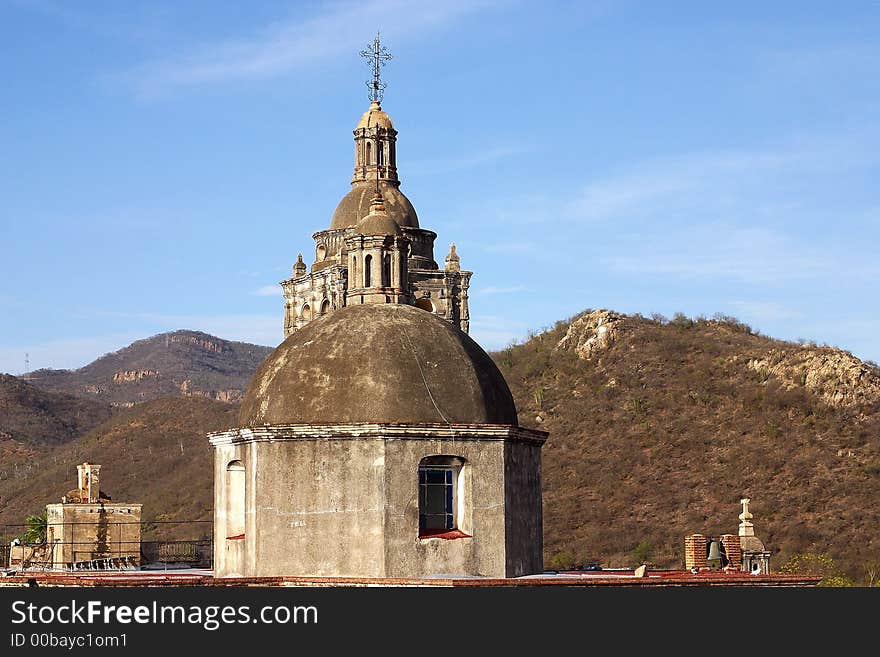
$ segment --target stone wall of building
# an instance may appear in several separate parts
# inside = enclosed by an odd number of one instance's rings
[[[533,442],[507,442],[504,447],[505,539],[506,576],[510,577],[543,572],[543,528],[541,482],[541,445]]]
[[[386,534],[385,545],[388,577],[425,577],[439,573],[502,576],[505,570],[503,442],[470,440],[465,434],[454,439],[389,441],[386,454],[387,481]],[[452,457],[462,460],[456,483],[456,528],[461,535],[455,538],[419,537],[419,518],[418,473],[420,462],[427,457]]]
[[[78,563],[107,558],[127,559],[130,565],[140,565],[141,537],[141,504],[100,502],[96,503],[47,504],[47,533],[46,544],[50,546],[52,568],[71,568]]]
[[[515,576],[542,571],[542,543],[540,527],[540,446],[545,434],[507,427],[464,427],[451,431],[445,427],[362,425],[301,425],[232,430],[211,435],[215,448],[215,571],[216,575],[285,576],[422,577],[439,574],[480,575],[494,577]],[[453,457],[462,463],[455,485],[456,528],[443,536],[419,536],[419,464],[427,457]],[[244,499],[244,537],[229,532],[229,463],[242,463],[245,489],[235,492]]]
[[[244,575],[244,531],[239,531],[231,526],[230,512],[238,506],[245,504],[244,494],[241,494],[240,499],[232,500],[236,493],[232,488],[229,475],[229,469],[239,463],[243,464],[247,473],[245,450],[241,445],[218,445],[214,451],[214,557],[214,571],[234,575]]]

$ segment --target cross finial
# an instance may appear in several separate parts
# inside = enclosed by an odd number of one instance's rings
[[[378,32],[375,38],[368,48],[360,52],[360,56],[364,57],[372,68],[373,76],[372,80],[365,83],[370,90],[369,97],[371,101],[381,103],[387,83],[381,81],[380,76],[381,67],[388,61],[392,59],[392,55],[387,50],[381,43],[380,35]]]
[[[743,510],[739,517],[742,521],[749,520],[754,516],[749,512],[749,508],[750,498],[742,498],[741,503]]]

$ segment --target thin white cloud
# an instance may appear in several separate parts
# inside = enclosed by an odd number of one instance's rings
[[[875,40],[871,41],[859,41],[851,39],[844,42],[819,44],[811,43],[810,49],[776,47],[764,52],[762,58],[762,69],[776,80],[783,76],[808,79],[812,82],[818,78],[833,82],[843,73],[843,81],[852,79],[857,76],[873,76],[880,65],[880,51]]]
[[[472,320],[470,326],[470,336],[487,351],[501,349],[515,341],[519,341],[527,331],[526,327],[522,324],[502,317],[487,315],[482,315]]]
[[[279,285],[275,284],[273,285],[266,285],[259,288],[253,291],[252,294],[258,296],[267,296],[265,297],[281,296],[281,289]]]
[[[513,254],[528,254],[536,252],[538,248],[534,242],[511,242],[491,243],[482,248],[484,251],[490,253]]]
[[[801,280],[851,280],[863,282],[880,280],[880,264],[867,246],[853,239],[861,230],[870,241],[873,207],[861,207],[847,195],[847,181],[862,179],[880,163],[880,129],[871,124],[833,134],[792,138],[765,148],[678,155],[639,164],[610,177],[589,183],[573,201],[562,204],[556,216],[567,225],[614,225],[617,245],[610,243],[598,260],[615,272],[645,275],[657,274],[695,278],[709,277],[761,283]],[[827,238],[818,244],[811,234],[821,225],[828,226]]]
[[[877,147],[880,142],[880,130],[874,125],[859,130],[827,136],[797,138],[762,149],[682,154],[645,162],[608,177],[588,183],[577,197],[563,207],[561,214],[566,221],[575,220],[587,223],[616,220],[637,221],[663,216],[698,213],[701,220],[747,212],[749,217],[779,210],[780,203],[792,208],[791,188],[805,185],[819,176],[840,176],[846,171],[880,163]]]
[[[650,241],[633,239],[633,245],[625,255],[610,255],[600,259],[608,268],[619,273],[644,275],[657,274],[693,278],[723,278],[754,283],[779,283],[783,281],[826,280],[830,279],[867,281],[880,280],[880,265],[870,253],[859,259],[851,250],[827,244],[819,246],[800,242],[790,234],[776,229],[747,227],[725,224],[710,224],[702,226],[686,226],[669,230],[660,235],[653,235]]]
[[[520,285],[515,286],[503,287],[488,286],[476,289],[474,294],[485,296],[489,296],[503,294],[515,294],[527,290],[526,286]]]
[[[418,176],[435,175],[474,168],[491,162],[524,154],[530,150],[526,147],[518,146],[500,146],[484,149],[458,157],[453,157],[444,159],[426,160],[408,162],[406,166],[407,176]]]
[[[357,52],[378,28],[390,43],[413,39],[453,23],[466,15],[498,3],[491,0],[448,0],[436,3],[414,3],[401,0],[369,0],[365,2],[327,2],[318,14],[306,17],[300,14],[267,27],[255,36],[205,45],[196,50],[147,64],[128,74],[141,92],[148,94],[168,89],[240,80],[267,79],[277,77],[324,60]]]
[[[799,319],[804,318],[804,313],[787,307],[777,302],[767,301],[733,301],[729,304],[738,310],[737,311],[743,315],[743,319],[751,321],[769,321]]]
[[[601,260],[613,271],[631,274],[660,274],[693,278],[716,277],[731,278],[753,282],[763,282],[784,279],[810,278],[818,273],[817,269],[827,270],[830,265],[829,261],[793,251],[784,236],[772,230],[724,225],[713,225],[668,232],[646,245],[638,245],[625,255],[608,255]]]

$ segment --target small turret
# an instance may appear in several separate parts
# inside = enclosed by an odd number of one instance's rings
[[[303,258],[301,252],[298,255],[297,261],[294,265],[293,270],[293,275],[295,279],[306,274],[307,270],[306,264],[304,263]]]
[[[450,246],[450,250],[445,259],[445,270],[452,272],[460,272],[460,258],[457,253],[455,244],[453,242]]]

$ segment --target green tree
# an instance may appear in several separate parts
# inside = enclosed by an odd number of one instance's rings
[[[695,322],[691,319],[687,317],[684,313],[677,312],[669,322],[669,324],[681,330],[689,329],[695,325]]]
[[[45,542],[47,530],[47,517],[45,508],[38,514],[32,514],[27,516],[25,520],[26,529],[20,538],[23,543],[32,544]]]
[[[552,570],[569,570],[574,567],[576,560],[574,554],[567,550],[562,550],[553,554],[550,558],[547,565]]]
[[[649,560],[653,553],[653,547],[651,543],[643,539],[633,550],[632,557],[637,566],[639,565],[646,564]]]
[[[847,587],[856,585],[852,579],[846,576],[837,565],[829,553],[796,553],[784,564],[780,568],[780,572],[784,574],[808,574],[823,577],[818,586],[831,587]]]
[[[542,387],[538,387],[534,393],[534,398],[535,402],[539,409],[543,407],[544,391]]]

